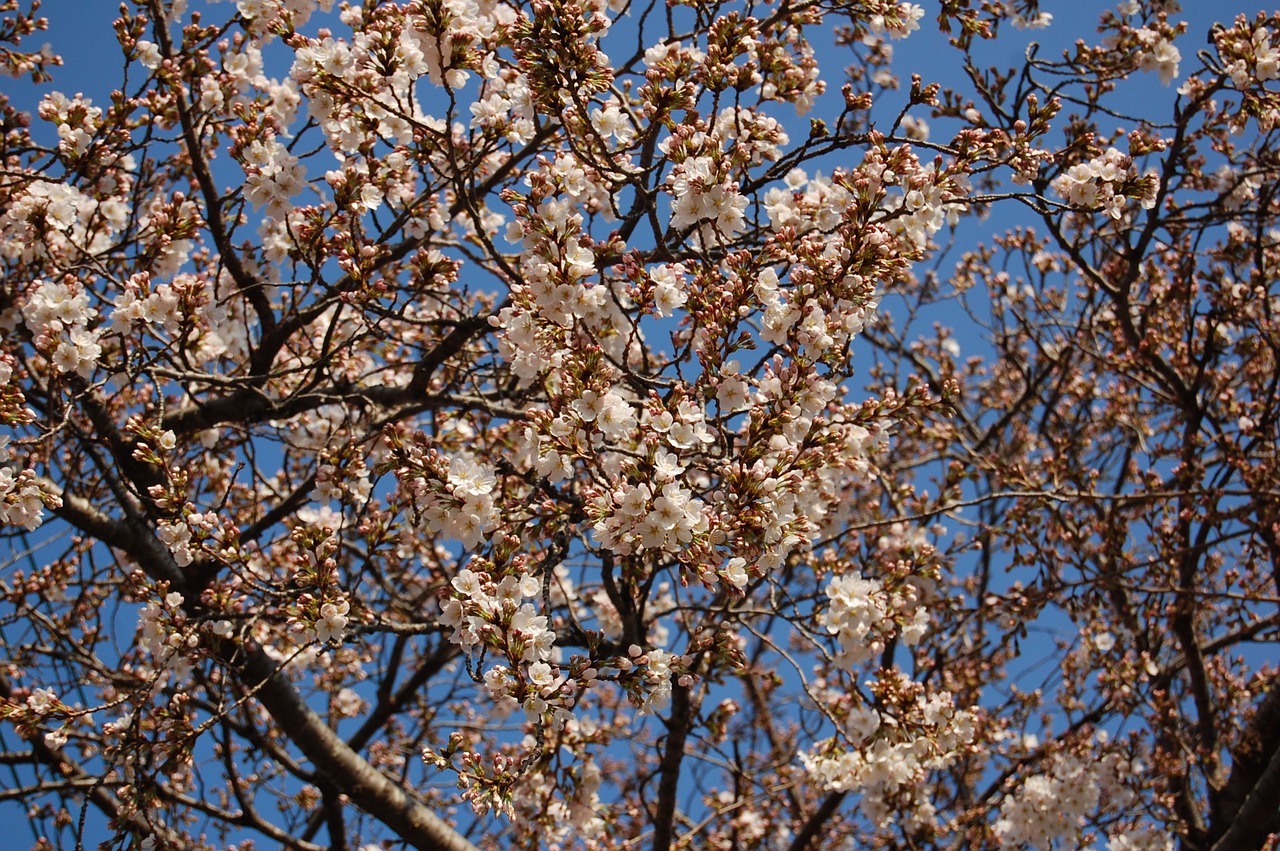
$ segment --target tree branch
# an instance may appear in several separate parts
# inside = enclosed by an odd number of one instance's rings
[[[266,708],[280,730],[284,731],[323,776],[330,780],[360,808],[379,819],[413,847],[423,851],[478,851],[473,844],[361,757],[308,706],[271,657],[255,642],[240,643],[208,634],[204,638],[217,657],[239,675],[240,681]],[[152,579],[168,582],[172,589],[188,592],[188,578],[150,529],[135,529],[133,524],[108,517],[78,497],[65,495],[58,515],[74,526],[132,557]],[[198,593],[183,604],[192,615],[200,612]]]

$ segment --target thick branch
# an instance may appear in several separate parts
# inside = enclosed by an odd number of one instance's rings
[[[1277,810],[1280,800],[1280,751],[1274,752],[1266,768],[1226,832],[1212,847],[1212,851],[1258,851],[1267,845],[1268,839],[1280,825],[1280,815]]]
[[[832,792],[826,797],[818,808],[806,821],[802,828],[795,836],[792,842],[788,847],[788,851],[806,851],[821,829],[838,810],[847,793],[843,792]]]
[[[474,338],[487,332],[490,328],[487,315],[472,317],[461,322],[415,365],[410,383],[402,387],[388,386],[362,387],[350,384],[339,384],[278,400],[272,399],[262,390],[258,381],[222,396],[184,406],[163,418],[161,427],[182,434],[208,429],[229,422],[244,424],[285,419],[337,402],[353,402],[393,407],[410,403],[422,403],[428,400],[427,389],[436,370]]]
[[[1277,810],[1280,806],[1280,675],[1272,677],[1267,691],[1242,735],[1242,744],[1233,755],[1231,774],[1216,801],[1215,823],[1211,825],[1210,834],[1220,836],[1213,846],[1214,851],[1241,848],[1258,848],[1268,832],[1276,829]]]
[[[672,705],[663,757],[661,761],[657,808],[654,820],[654,832],[653,851],[669,851],[675,835],[674,828],[680,772],[688,734],[693,722],[694,710],[691,689],[677,684],[672,689]]]
[[[372,739],[376,733],[426,685],[449,661],[457,656],[459,651],[456,645],[443,642],[423,663],[394,693],[380,698],[378,703],[354,734],[347,741],[347,746],[355,752],[361,751]],[[303,835],[305,839],[313,838],[320,826],[323,809],[311,818]]]
[[[246,686],[271,714],[279,729],[287,732],[291,739],[319,770],[359,807],[387,825],[409,844],[421,851],[479,851],[474,845],[426,807],[412,798],[398,785],[371,765],[347,745],[305,702],[281,672],[278,663],[266,654],[261,647],[251,644],[238,647],[226,641],[228,654]]]
[[[476,851],[475,846],[360,756],[308,706],[274,661],[259,645],[207,636],[218,656],[240,675],[241,682],[267,709],[279,729],[285,732],[322,775],[331,780],[352,802],[391,828],[412,847],[425,851]],[[151,530],[131,528],[135,525],[108,517],[78,497],[65,495],[58,515],[76,527],[115,548],[129,554],[152,579],[169,582],[171,588],[187,592],[187,577]],[[198,595],[188,595],[188,613],[198,614]]]

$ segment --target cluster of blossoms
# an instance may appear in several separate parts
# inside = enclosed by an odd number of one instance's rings
[[[1167,87],[1178,76],[1181,53],[1171,40],[1153,29],[1145,27],[1136,30],[1136,36],[1143,49],[1138,63],[1140,69],[1147,72],[1154,71],[1158,73],[1161,83]]]
[[[322,643],[342,643],[349,622],[350,604],[344,597],[336,600],[327,601],[320,604],[318,615],[314,625],[314,631],[317,640]]]
[[[1040,29],[1047,28],[1052,22],[1053,14],[1037,10],[1032,14],[1025,14],[1014,0],[1004,0],[1002,10],[1007,15],[1010,22],[1016,29]]]
[[[920,585],[927,581],[916,577],[909,581],[898,583],[891,591],[881,580],[854,574],[843,574],[832,579],[824,590],[831,603],[818,613],[818,623],[838,640],[840,648],[838,662],[851,668],[878,657],[883,651],[886,642],[899,634],[907,646],[914,646],[920,639],[929,625],[929,612],[922,602],[927,590]]]
[[[612,389],[602,393],[589,389],[583,391],[582,395],[571,404],[571,408],[580,420],[584,428],[594,428],[605,440],[613,442],[621,441],[630,435],[636,424],[636,416],[632,407],[621,394]]]
[[[782,288],[776,271],[768,268],[761,271],[752,291],[764,308],[761,338],[777,345],[794,338],[811,357],[819,358],[830,351],[840,348],[863,330],[874,318],[878,303],[874,297],[825,299],[814,294]],[[854,293],[863,294],[875,289],[861,274],[847,275],[843,284]],[[869,241],[887,244],[890,238],[883,230],[868,234]],[[834,260],[839,253],[839,248],[832,248],[827,259]]]
[[[800,757],[811,778],[825,789],[861,792],[861,807],[874,824],[884,826],[897,820],[921,829],[936,830],[933,804],[914,790],[928,773],[949,766],[958,755],[968,751],[975,737],[976,716],[971,712],[957,708],[951,692],[918,684],[897,668],[885,668],[885,648],[896,641],[910,647],[920,643],[931,623],[928,605],[936,595],[936,556],[922,528],[899,522],[888,527],[875,543],[875,561],[881,565],[882,577],[869,577],[849,567],[835,574],[825,586],[826,602],[817,606],[815,622],[837,641],[827,678],[817,681],[812,697],[826,707],[840,734],[817,743]],[[848,676],[858,677],[869,666],[872,674],[862,683],[870,698],[842,684]]]
[[[204,513],[186,509],[180,518],[159,521],[157,525],[157,537],[166,545],[178,566],[187,566],[193,562],[195,553],[193,547],[197,550],[207,542],[215,545],[225,538],[225,533],[220,516],[214,510]]]
[[[1103,209],[1114,219],[1121,219],[1130,200],[1136,200],[1143,209],[1152,209],[1155,203],[1158,179],[1154,172],[1138,176],[1131,157],[1114,148],[1110,148],[1100,156],[1072,166],[1052,182],[1053,189],[1073,206],[1092,210]]]
[[[597,541],[603,546],[620,555],[647,550],[660,550],[674,555],[680,553],[697,537],[709,529],[709,519],[706,506],[677,478],[685,471],[672,452],[658,450],[654,460],[654,481],[620,481],[611,491],[595,494],[588,505],[588,515],[594,520],[592,528]]]
[[[149,282],[150,275],[138,275],[127,281],[124,290],[116,299],[111,317],[112,330],[123,331],[129,329],[136,322],[157,326],[170,334],[176,334],[179,330],[184,317],[180,309],[181,301],[178,289],[172,284],[160,283],[144,295],[142,290]]]
[[[0,718],[14,724],[23,735],[28,737],[41,726],[66,719],[73,709],[64,704],[54,689],[43,687],[31,688],[24,699],[19,700],[14,697],[0,697]],[[59,748],[65,745],[68,739],[68,727],[64,725],[44,732],[43,741],[48,748]]]
[[[60,282],[36,281],[21,309],[22,316],[28,330],[32,333],[36,348],[46,354],[55,370],[60,373],[75,373],[87,380],[92,374],[103,351],[99,341],[101,333],[99,329],[89,327],[96,318],[96,312],[90,307],[88,294],[74,285]]]
[[[853,32],[863,44],[873,46],[879,51],[885,46],[884,39],[902,40],[920,30],[920,23],[926,16],[925,7],[905,0],[866,0],[859,9],[859,13],[853,20]],[[895,79],[881,84],[888,87],[897,84]]]
[[[708,559],[702,570],[703,580],[712,583],[707,570],[713,567],[727,584],[740,591],[751,577],[766,575],[782,566],[791,553],[804,550],[827,531],[834,532],[848,515],[838,496],[851,480],[864,478],[870,470],[867,453],[878,443],[870,428],[856,422],[858,415],[831,407],[836,387],[820,375],[772,361],[760,376],[743,429],[748,434],[766,417],[775,418],[780,426],[763,444],[755,458],[734,460],[718,469],[724,489],[719,495],[719,511],[714,511],[711,539],[725,543],[721,553],[729,559],[722,567]],[[886,430],[883,423],[866,420],[882,436]],[[838,459],[832,453],[837,446],[842,451]],[[823,412],[831,419],[819,419]]]
[[[290,153],[287,147],[274,137],[264,141],[254,140],[242,152],[243,167],[246,173],[245,196],[256,208],[262,208],[269,219],[277,220],[285,218],[294,207],[293,199],[307,187],[306,171],[296,156]]]
[[[60,92],[52,92],[42,100],[39,109],[41,118],[56,125],[59,138],[59,151],[67,160],[72,160],[86,153],[102,125],[102,110],[92,105],[91,101],[81,95],[71,98]]]
[[[130,277],[115,300],[108,327],[110,332],[125,335],[141,329],[159,338],[172,340],[181,337],[199,356],[212,358],[226,353],[244,333],[236,330],[231,312],[217,296],[214,282],[190,274],[179,273],[166,283],[156,283],[156,273],[143,272]]]
[[[1229,164],[1223,164],[1212,174],[1212,185],[1214,190],[1222,194],[1222,204],[1228,210],[1239,210],[1247,207],[1253,203],[1261,184],[1261,176],[1257,173],[1245,173]]]
[[[1280,78],[1280,44],[1276,43],[1280,30],[1274,32],[1260,21],[1251,26],[1242,15],[1237,19],[1235,27],[1223,30],[1216,35],[1215,42],[1235,86],[1239,89],[1244,89]]]
[[[29,471],[24,471],[15,476],[12,467],[0,467],[0,523],[7,525],[21,526],[31,532],[42,523],[46,497]]]
[[[43,523],[43,512],[46,507],[55,508],[61,504],[60,497],[45,492],[37,481],[35,472],[29,469],[18,471],[12,466],[0,466],[0,525],[21,526],[31,532]],[[8,435],[0,437],[0,461],[4,460]]]
[[[1260,14],[1251,21],[1243,15],[1238,16],[1232,26],[1220,28],[1213,36],[1221,64],[1230,76],[1239,102],[1230,105],[1229,127],[1234,134],[1243,133],[1250,118],[1256,121],[1261,132],[1268,132],[1280,122],[1280,92],[1268,87],[1268,83],[1280,78],[1280,14]],[[1195,78],[1191,78],[1184,88],[1189,92],[1198,93],[1203,85]]]
[[[908,245],[920,251],[926,248],[931,237],[945,226],[957,224],[965,206],[962,200],[971,192],[967,177],[947,173],[931,164],[917,168],[911,173],[895,175],[902,194],[891,194],[885,200],[884,208],[891,232]],[[888,177],[882,172],[881,179]]]
[[[60,497],[47,493],[39,484],[34,470],[8,465],[6,461],[16,461],[10,445],[10,436],[0,434],[0,525],[21,526],[29,531],[35,530],[43,521],[43,512],[46,507],[55,508],[61,505]],[[0,354],[0,423],[8,426],[26,423],[34,419],[34,414],[25,404],[25,396],[13,380],[15,363],[11,355]]]
[[[514,23],[514,12],[504,4],[480,4],[472,0],[448,0],[429,14],[408,16],[403,8],[385,7],[366,20],[361,7],[344,9],[342,19],[357,29],[350,43],[324,33],[315,39],[296,36],[294,64],[290,76],[306,97],[310,117],[318,122],[334,152],[354,153],[369,132],[402,145],[413,141],[414,127],[430,126],[441,132],[447,129],[424,112],[418,99],[416,81],[425,76],[433,83],[458,88],[466,84],[472,70],[478,70],[488,79],[498,78],[499,67],[492,55],[478,49],[478,45],[494,37],[497,28]],[[344,95],[349,91],[360,91],[360,99]],[[520,99],[507,94],[508,104]]]
[[[97,185],[77,186],[67,182],[39,179],[20,184],[5,197],[5,210],[0,215],[0,257],[29,263],[46,258],[70,259],[77,262],[85,257],[99,254],[112,247],[112,236],[129,223],[130,208],[123,198],[128,192],[135,163],[128,155],[103,154],[103,162],[96,164]],[[41,113],[57,125],[68,156],[74,157],[83,143],[83,136],[93,132],[92,116],[96,114],[86,98],[68,99],[54,92],[42,104]]]
[[[642,714],[654,714],[666,710],[670,704],[673,675],[686,686],[692,683],[689,675],[676,672],[687,667],[690,660],[659,649],[644,650],[638,646],[634,645],[629,648],[629,659],[642,673],[642,679],[638,684],[638,692],[642,695],[640,710]],[[627,659],[620,659],[617,664],[624,670],[630,670]]]
[[[615,330],[628,324],[619,300],[610,288],[593,280],[597,275],[594,242],[582,232],[583,216],[574,210],[570,198],[555,196],[568,189],[563,182],[579,171],[571,160],[561,157],[545,163],[545,173],[529,175],[532,192],[527,198],[510,193],[517,219],[507,226],[507,239],[524,249],[525,283],[511,286],[511,303],[490,320],[500,330],[500,352],[515,374],[525,383],[565,365],[565,353],[588,336],[593,337],[609,356],[625,363],[628,359],[628,340]]]
[[[412,507],[414,524],[461,543],[468,548],[475,547],[498,526],[499,516],[493,497],[497,479],[491,469],[463,455],[446,456],[419,443],[405,443],[392,433],[388,440],[394,448],[396,476]]]
[[[345,640],[347,629],[354,617],[348,593],[337,583],[339,540],[336,529],[344,519],[323,508],[314,512],[300,512],[297,525],[291,531],[289,553],[292,562],[288,582],[292,587],[303,589],[289,606],[289,627],[308,644],[312,639],[322,645],[338,646]],[[319,648],[312,646],[309,651],[319,655]]]
[[[350,501],[361,506],[368,502],[372,492],[373,484],[369,476],[369,469],[363,457],[357,454],[348,459],[338,457],[333,453],[324,453],[329,457],[324,457],[316,472],[316,497],[326,504],[333,501]],[[459,464],[459,479],[463,477],[461,471],[463,465]]]
[[[1151,826],[1139,826],[1132,829],[1114,833],[1108,837],[1107,851],[1173,851],[1176,846],[1175,837],[1167,831]]]
[[[649,281],[652,285],[651,297],[656,315],[660,317],[669,317],[687,302],[687,269],[681,262],[672,264],[660,264],[648,270]]]
[[[1112,749],[1101,752],[1107,739],[1099,733],[1097,740],[1098,750],[1080,753],[1066,752],[1056,753],[1047,760],[1046,770],[1028,777],[1001,803],[1000,816],[993,828],[1003,848],[1032,848],[1047,851],[1074,834],[1098,808],[1124,808],[1135,796],[1127,781],[1143,772],[1141,764]],[[1109,846],[1112,851],[1133,847],[1163,850],[1173,845],[1168,837],[1158,837],[1146,831],[1138,830],[1126,833]],[[1037,743],[1032,739],[1025,743],[1028,749],[1034,749]]]
[[[61,702],[54,691],[48,688],[37,688],[32,690],[25,700],[26,706],[35,714],[41,716],[49,715],[61,706]]]
[[[777,160],[790,139],[783,125],[776,119],[766,114],[740,107],[724,107],[717,116],[712,129],[712,135],[725,140],[733,154],[733,161],[745,163],[752,166]]]
[[[605,773],[597,760],[587,755],[580,760],[568,777],[571,787],[569,793],[557,798],[551,778],[540,772],[529,772],[517,787],[511,802],[514,818],[545,818],[547,825],[540,830],[540,840],[546,848],[572,848],[574,838],[602,835],[607,826],[602,814],[601,787],[605,780]],[[591,742],[594,723],[587,718],[573,720],[565,725],[562,748],[589,753],[585,745]],[[524,746],[528,747],[533,743],[526,741]]]
[[[488,81],[488,95],[472,104],[470,110],[472,117],[470,124],[471,128],[490,129],[501,132],[505,139],[517,144],[527,143],[535,133],[535,109],[527,81],[520,73],[498,75]],[[593,112],[591,119],[593,125],[603,138],[615,138],[622,144],[629,142],[634,132],[617,107],[613,106],[605,110]]]
[[[863,809],[877,824],[888,824],[895,818],[895,810],[908,810],[923,818],[928,814],[928,803],[914,798],[914,789],[932,771],[944,768],[970,747],[975,734],[973,713],[955,707],[953,697],[945,691],[927,693],[898,670],[881,671],[879,679],[868,683],[876,698],[875,704],[853,702],[845,689],[831,688],[818,696],[843,715],[840,734],[819,742],[799,756],[810,777],[822,788],[835,791],[860,791]]]
[[[1173,43],[1183,28],[1166,20],[1168,14],[1178,10],[1179,4],[1173,0],[1150,0],[1143,2],[1136,0],[1121,0],[1113,13],[1105,16],[1103,29],[1111,31],[1103,40],[1103,49],[1120,54],[1128,54],[1126,64],[1144,72],[1156,72],[1164,86],[1168,86],[1178,77],[1182,51]]]
[[[530,573],[510,574],[495,581],[487,571],[464,568],[451,580],[452,594],[441,601],[441,623],[453,630],[450,639],[468,653],[479,648],[495,650],[505,657],[507,664],[498,664],[484,672],[484,683],[500,714],[505,715],[522,705],[530,719],[541,719],[550,712],[559,724],[570,719],[567,680],[552,663],[556,634],[550,627],[546,616],[538,614],[534,604],[525,601],[539,596],[542,583]]]
[[[918,256],[927,248],[930,238],[962,212],[969,185],[961,172],[922,165],[908,145],[892,149],[876,146],[868,151],[862,165],[849,172],[836,171],[829,180],[797,169],[787,175],[786,187],[767,191],[763,204],[775,231],[793,228],[807,235],[801,243],[805,265],[791,270],[792,290],[780,287],[777,272],[767,269],[760,272],[754,293],[764,309],[762,338],[778,345],[794,339],[810,356],[820,358],[841,349],[874,318],[877,302],[875,281],[898,279],[905,271],[905,259]]]
[[[826,232],[833,230],[842,221],[842,211],[848,207],[851,197],[849,190],[818,173],[811,177],[802,169],[796,168],[789,171],[784,179],[784,186],[770,188],[764,193],[763,207],[769,218],[770,226],[776,231],[784,227],[794,228],[801,233],[816,229]]]
[[[673,169],[665,182],[672,198],[671,223],[673,227],[691,230],[691,239],[695,245],[711,245],[730,241],[744,229],[748,199],[740,193],[737,181],[731,177],[732,161],[722,151],[718,137],[705,135],[690,128],[682,127],[658,145],[673,164]]]
[[[128,422],[125,428],[137,438],[132,455],[133,459],[163,469],[167,483],[150,485],[147,492],[156,507],[166,515],[156,522],[156,537],[166,546],[179,568],[192,564],[198,551],[207,547],[216,555],[225,556],[222,550],[231,536],[223,518],[216,510],[201,512],[183,496],[190,475],[174,457],[178,442],[176,433],[172,430],[163,430],[148,424],[142,417],[134,416]]]
[[[141,236],[155,256],[147,270],[153,280],[178,276],[180,271],[188,262],[196,242],[189,236],[203,224],[198,206],[194,200],[179,192],[168,198],[153,199],[138,222]],[[195,276],[185,275],[189,279]]]
[[[192,649],[198,645],[199,639],[195,632],[185,629],[185,620],[181,610],[184,600],[183,594],[171,591],[164,595],[163,600],[147,602],[138,612],[138,630],[137,647],[150,658],[150,665],[155,676],[153,688],[158,689],[171,677],[179,682],[184,681],[192,669]]]

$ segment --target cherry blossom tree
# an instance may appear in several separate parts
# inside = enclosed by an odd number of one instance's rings
[[[38,3],[1,3],[0,60],[16,82],[2,112],[0,199],[0,532],[5,538],[0,610],[0,807],[27,818],[35,848],[548,849],[951,848],[1274,849],[1280,841],[1280,197],[1280,14],[1245,14],[1197,31],[1172,0],[1124,0],[1063,51],[1035,44],[1062,25],[1033,0],[703,2],[699,0],[130,1],[98,44],[43,47]],[[58,49],[101,55],[102,94],[60,90]],[[902,41],[933,45],[946,76],[902,73]]]

